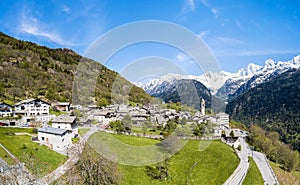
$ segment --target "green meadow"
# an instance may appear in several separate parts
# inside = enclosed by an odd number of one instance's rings
[[[161,142],[158,140],[123,135],[111,134],[107,134],[99,132],[91,136],[89,140],[90,145],[94,147],[99,153],[103,152],[104,155],[109,155],[105,151],[115,155],[113,159],[120,163],[119,165],[119,169],[122,175],[122,179],[120,184],[127,185],[136,184],[145,185],[149,184],[153,185],[168,184],[193,184],[197,185],[218,184],[222,185],[233,172],[239,163],[239,160],[232,148],[218,140],[213,141],[195,140],[191,140],[187,141],[180,151],[169,157],[169,177],[164,180],[160,180],[154,179],[147,175],[145,166],[137,166],[127,165],[128,163],[138,165],[140,161],[148,157],[154,157],[157,152],[157,148],[155,144]],[[202,146],[209,146],[204,150],[199,150],[200,142]],[[136,152],[140,152],[136,155],[134,153]]]
[[[33,134],[33,129],[14,128],[10,128],[0,127],[0,143],[12,153],[19,161],[23,162],[26,166],[32,173],[37,175],[40,177],[45,175],[49,173],[65,162],[67,159],[67,157],[49,149],[48,147],[31,141],[31,137],[26,135],[22,135],[18,136],[13,133],[22,132]],[[3,159],[7,161],[9,164],[12,163],[10,156],[9,158],[4,157]],[[2,159],[2,154],[0,155]],[[2,149],[0,152],[2,153]],[[4,154],[4,156],[6,155],[8,154]]]

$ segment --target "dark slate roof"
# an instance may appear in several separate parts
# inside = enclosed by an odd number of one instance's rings
[[[4,105],[12,108],[12,106],[4,102],[0,102],[0,105]]]
[[[62,135],[66,132],[67,132],[67,130],[58,128],[48,127],[41,127],[43,128],[38,128],[38,132],[47,133],[49,134]]]
[[[37,102],[40,101],[46,104],[51,105],[51,104],[43,100],[39,99],[40,98],[35,99],[31,98],[33,99],[29,99],[23,100],[15,104],[15,106],[17,106],[25,103],[29,103],[33,101]]]

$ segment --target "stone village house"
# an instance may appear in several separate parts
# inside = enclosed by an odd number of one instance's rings
[[[71,146],[72,142],[72,134],[69,130],[57,128],[49,127],[41,127],[43,128],[38,128],[38,139],[40,143],[45,145],[49,147],[51,149],[58,151],[62,151],[66,149],[67,149],[67,147]]]
[[[56,128],[65,129],[71,132],[72,139],[78,136],[78,125],[76,121],[76,116],[72,116],[64,114],[59,116],[58,116],[53,119],[52,122],[52,127]]]

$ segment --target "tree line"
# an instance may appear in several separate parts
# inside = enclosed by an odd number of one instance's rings
[[[260,151],[264,152],[267,155],[268,159],[274,162],[278,163],[283,166],[282,167],[288,171],[291,171],[295,169],[300,171],[299,162],[299,152],[291,149],[290,146],[280,141],[280,137],[278,133],[276,132],[268,131],[264,130],[260,127],[255,125],[251,125],[249,129],[250,133],[248,139],[249,143],[254,146],[254,149]]]

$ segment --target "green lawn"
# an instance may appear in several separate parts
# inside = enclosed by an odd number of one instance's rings
[[[22,162],[24,162],[29,170],[33,173],[39,175],[37,176],[42,176],[47,174],[57,168],[60,164],[64,163],[67,159],[67,157],[60,154],[51,150],[46,146],[41,146],[37,143],[32,142],[30,136],[23,136],[25,135],[19,136],[14,135],[11,133],[20,132],[25,132],[32,133],[32,129],[12,128],[6,128],[0,127],[0,143],[4,146]]]
[[[263,185],[264,183],[264,181],[260,172],[255,162],[252,158],[249,157],[250,164],[247,174],[243,183],[243,185]]]
[[[83,136],[91,129],[85,128],[79,128],[78,131],[81,136]]]
[[[199,151],[199,140],[192,140],[187,142],[185,146],[180,150],[181,151],[170,158],[170,167],[169,171],[170,175],[166,181],[153,180],[145,172],[145,166],[137,166],[119,165],[119,168],[122,174],[122,180],[121,184],[126,185],[137,184],[145,185],[152,184],[150,185],[163,184],[194,184],[198,185],[217,184],[223,184],[236,168],[239,162],[239,160],[232,149],[220,141],[213,141],[207,149],[203,151]],[[109,137],[108,135],[99,132],[95,134],[90,138],[89,142],[94,147],[99,146],[103,151],[103,146],[105,146],[107,150],[113,151],[114,154],[118,153],[116,158],[121,161],[127,158],[137,162],[145,157],[151,157],[155,156],[155,150],[152,150],[146,147],[159,142],[158,140],[121,135],[110,135],[114,137]],[[138,156],[133,155],[134,151],[134,147],[127,147],[130,145],[139,146],[145,146],[145,148],[136,147],[141,150]],[[122,144],[118,144],[118,142],[128,144],[128,146],[122,147]],[[200,142],[206,142],[205,140]]]
[[[147,131],[144,131],[142,127],[133,127],[132,130],[132,132],[137,133],[143,133],[155,135],[159,135],[161,131],[162,130],[150,131],[148,128]]]
[[[16,161],[4,150],[1,146],[0,148],[0,158],[1,158],[6,161],[8,165],[12,165],[16,164]]]

